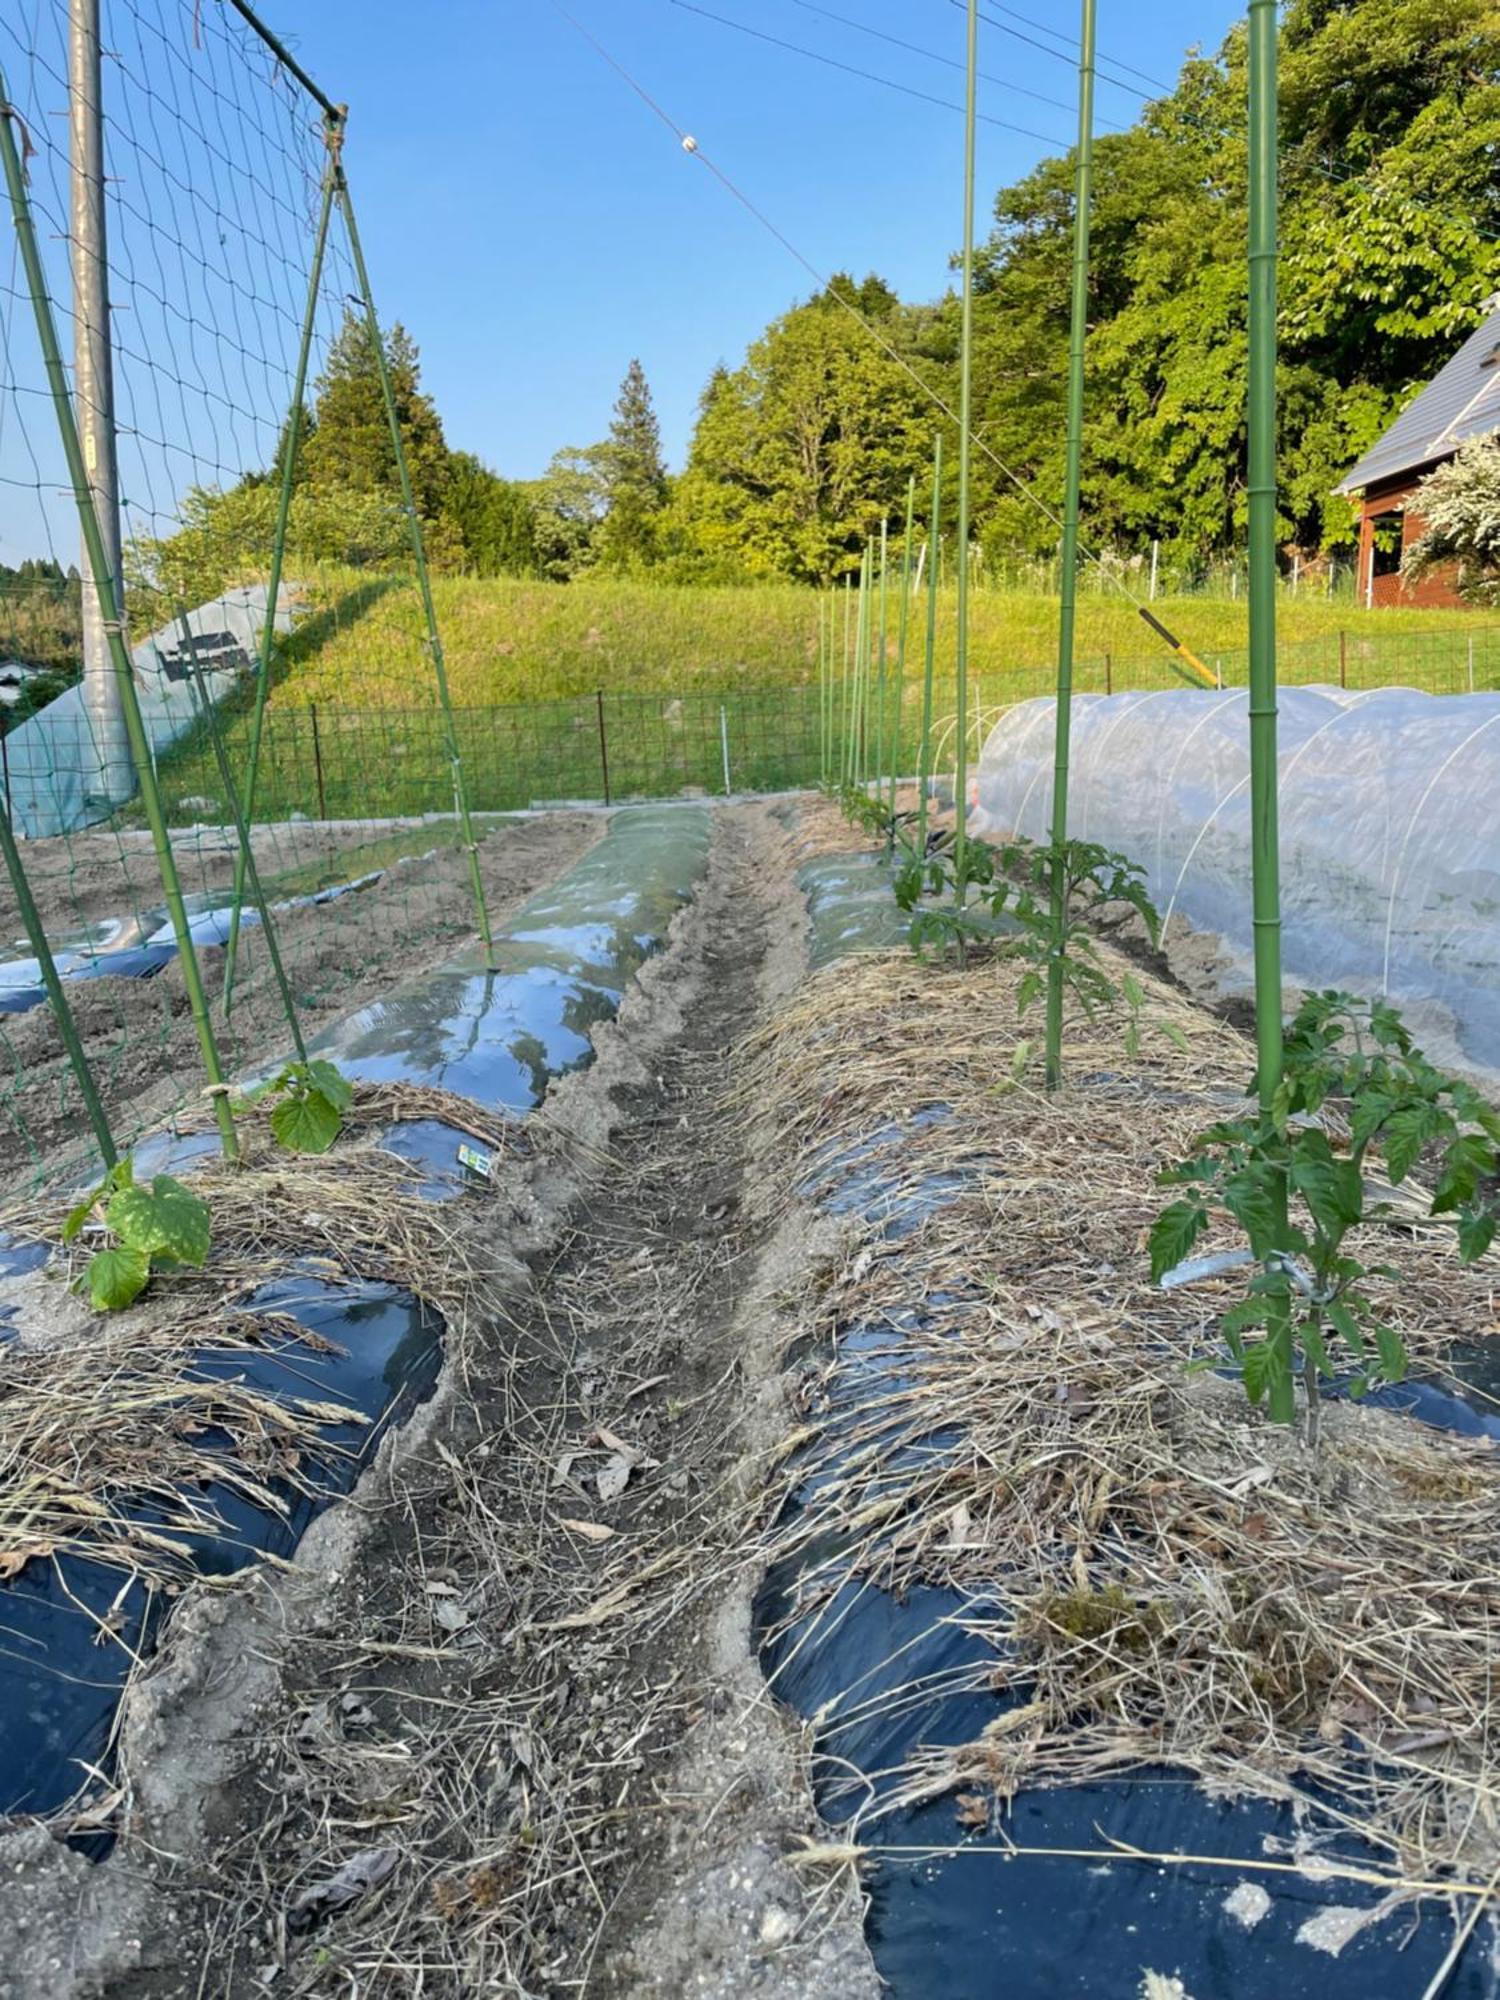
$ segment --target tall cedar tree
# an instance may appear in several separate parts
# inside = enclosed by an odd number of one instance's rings
[[[298,478],[312,488],[398,495],[399,473],[384,402],[375,347],[364,316],[349,308],[317,383],[311,424],[298,452]],[[415,343],[398,321],[385,338],[385,353],[409,472],[419,515],[434,521],[442,510],[450,475],[450,457],[435,404],[421,389],[419,354]]]
[[[660,431],[647,379],[639,359],[631,359],[614,408],[609,437],[601,449],[607,509],[599,534],[600,557],[605,567],[626,571],[650,565],[657,556],[657,526],[668,497],[668,479],[662,455]]]

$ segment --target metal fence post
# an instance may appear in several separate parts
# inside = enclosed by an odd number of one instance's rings
[[[316,786],[319,809],[319,817],[322,822],[327,820],[324,772],[321,751],[317,705],[310,703],[310,713]]]
[[[611,802],[604,695],[603,690],[596,690],[597,723],[600,758],[603,785],[604,803],[607,807]]]
[[[724,790],[727,797],[732,792],[726,706],[720,705],[720,729],[724,784]]]
[[[1347,689],[1347,633],[1341,628],[1339,634],[1339,680],[1341,689]]]
[[[1112,694],[1112,655],[1111,651],[1106,651],[1104,657],[1105,679],[1105,692],[1107,696]]]

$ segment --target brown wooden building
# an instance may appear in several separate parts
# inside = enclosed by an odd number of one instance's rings
[[[1391,426],[1351,470],[1337,490],[1357,500],[1360,510],[1357,586],[1360,602],[1372,606],[1403,604],[1430,606],[1458,605],[1461,601],[1449,578],[1438,570],[1411,586],[1401,578],[1402,552],[1422,534],[1422,522],[1408,504],[1420,480],[1455,453],[1467,439],[1500,432],[1500,298],[1490,300],[1486,319],[1435,378],[1406,407]]]

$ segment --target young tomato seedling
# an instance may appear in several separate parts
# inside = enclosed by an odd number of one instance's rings
[[[1425,1157],[1432,1169],[1429,1214],[1454,1218],[1461,1261],[1482,1257],[1495,1236],[1497,1216],[1485,1186],[1500,1165],[1500,1117],[1476,1090],[1436,1069],[1418,1050],[1395,1008],[1329,990],[1307,997],[1286,1032],[1283,1077],[1272,1108],[1215,1125],[1201,1136],[1189,1158],[1159,1179],[1190,1190],[1160,1213],[1149,1237],[1153,1278],[1159,1280],[1186,1258],[1219,1211],[1243,1229],[1258,1270],[1245,1298],[1224,1314],[1220,1331],[1252,1403],[1266,1402],[1273,1420],[1293,1422],[1298,1371],[1306,1393],[1310,1440],[1316,1442],[1320,1379],[1335,1378],[1334,1342],[1348,1349],[1355,1395],[1376,1381],[1400,1381],[1408,1359],[1398,1333],[1378,1317],[1365,1288],[1373,1276],[1400,1283],[1400,1270],[1363,1262],[1347,1245],[1352,1231],[1391,1212],[1366,1181],[1367,1161],[1379,1154],[1390,1186],[1399,1186]]]

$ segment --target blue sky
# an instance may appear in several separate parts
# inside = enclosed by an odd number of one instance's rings
[[[961,235],[963,0],[428,0],[424,10],[392,0],[259,0],[266,16],[329,95],[350,105],[346,160],[382,318],[401,318],[416,339],[449,439],[514,478],[540,474],[555,450],[601,438],[626,364],[638,354],[653,386],[669,460],[682,464],[703,383],[815,283],[561,15],[564,6],[818,270],[877,271],[909,299],[939,296]],[[261,137],[266,86],[243,62],[234,17],[208,0],[119,0],[106,79],[122,506],[128,536],[172,533],[187,489],[223,487],[270,462],[286,411],[322,147],[308,126],[291,205],[269,200],[290,162]],[[1044,0],[982,0],[978,231],[986,233],[995,190],[1072,140],[1075,12]],[[0,287],[0,562],[43,553],[71,562],[78,537],[25,300]],[[34,12],[0,16],[0,58],[37,140],[31,195],[68,352],[64,0],[35,0]],[[1225,0],[1101,0],[1099,124],[1128,125],[1152,79],[1171,80],[1189,46],[1217,47],[1236,10]],[[318,353],[336,325],[350,281],[337,226]],[[280,262],[261,262],[261,237],[280,238]],[[284,148],[290,130],[284,113],[267,126]]]
[[[273,26],[297,20],[295,49],[330,94],[351,104],[347,160],[382,310],[411,327],[452,443],[475,450],[511,477],[538,474],[555,448],[602,436],[625,364],[638,353],[653,387],[670,458],[680,464],[701,387],[717,360],[733,363],[764,324],[812,284],[545,0],[431,0],[420,10],[388,0],[315,0],[304,8],[263,0]],[[740,34],[666,0],[567,0],[568,8],[820,269],[876,270],[911,298],[938,294],[961,229],[962,117]],[[825,18],[830,12],[961,62],[965,15],[951,0],[819,0],[823,15],[798,0],[702,0],[715,13],[942,98],[962,101],[962,73]],[[1239,9],[1219,0],[1102,0],[1099,50],[1150,76],[1171,79],[1188,46],[1215,47]],[[1014,11],[981,24],[981,68],[1006,82],[1070,105],[1076,92],[1071,65],[1034,47],[1076,32],[1075,8],[1018,0]],[[1072,137],[1074,114],[985,81],[979,110],[1043,136],[979,127],[980,233],[993,191]],[[1099,117],[1128,124],[1140,98],[1101,84]]]

